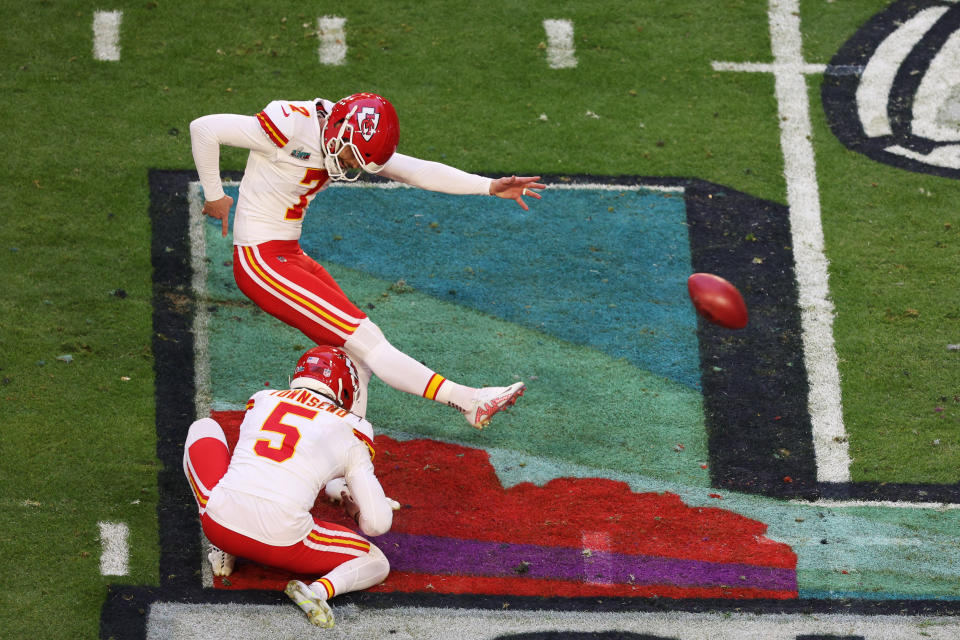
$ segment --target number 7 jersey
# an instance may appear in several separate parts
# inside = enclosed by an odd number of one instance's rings
[[[330,101],[318,99],[314,101],[273,101],[256,114],[256,121],[260,128],[260,133],[268,142],[251,149],[240,188],[234,225],[234,245],[249,246],[272,240],[299,240],[305,210],[314,196],[328,184],[330,178],[324,168],[320,118],[325,118],[332,106]]]

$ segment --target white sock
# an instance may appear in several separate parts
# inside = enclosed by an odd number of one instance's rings
[[[360,360],[357,367],[365,367],[389,386],[408,393],[460,408],[467,408],[476,390],[453,382],[447,379],[390,344],[376,326],[366,318],[358,329],[343,346]]]
[[[389,572],[389,562],[382,552],[375,545],[371,544],[370,550],[367,554],[348,561],[338,566],[317,581],[308,586],[323,599],[327,600],[338,594],[365,589],[382,582],[387,576]]]

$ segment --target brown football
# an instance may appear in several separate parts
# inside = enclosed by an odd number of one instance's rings
[[[742,296],[736,287],[724,278],[710,273],[695,273],[688,277],[688,293],[695,308],[699,314],[712,323],[731,329],[741,329],[745,327],[748,321],[748,313],[746,305]]]

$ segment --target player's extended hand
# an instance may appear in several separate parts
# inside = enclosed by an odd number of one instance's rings
[[[228,233],[229,221],[229,215],[233,202],[233,198],[226,195],[224,197],[214,201],[206,201],[202,210],[202,213],[212,218],[221,220],[222,224],[222,236],[226,237]]]
[[[541,195],[535,190],[541,190],[547,187],[545,184],[537,182],[540,178],[539,176],[531,177],[523,177],[511,176],[492,180],[490,187],[490,194],[506,199],[511,199],[516,201],[527,212],[529,208],[523,199],[523,196],[529,196],[537,199],[541,199]]]

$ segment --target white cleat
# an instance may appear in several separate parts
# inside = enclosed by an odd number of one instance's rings
[[[480,388],[472,400],[468,409],[461,410],[470,424],[476,428],[481,429],[488,424],[493,416],[503,408],[513,405],[516,401],[525,392],[525,386],[523,382],[518,382],[508,387],[488,387]]]
[[[214,577],[215,576],[227,577],[233,572],[236,556],[225,552],[211,544],[211,550],[208,555]]]
[[[328,603],[305,584],[297,580],[291,580],[285,588],[285,594],[306,613],[309,620],[313,625],[323,628],[332,628],[334,624],[334,618],[332,610]]]

